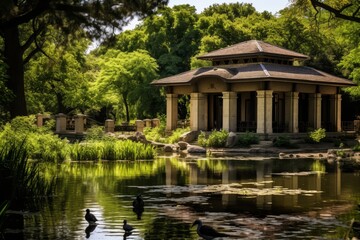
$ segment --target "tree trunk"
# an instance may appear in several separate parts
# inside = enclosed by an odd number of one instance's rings
[[[7,65],[7,72],[8,78],[6,82],[6,85],[9,90],[11,90],[14,95],[14,97],[10,102],[8,106],[8,110],[12,119],[17,116],[23,116],[27,115],[27,110],[25,97],[24,84],[24,71],[23,52],[22,48],[20,44],[18,26],[13,26],[3,30],[3,36],[5,49],[4,54],[5,58],[5,62]]]
[[[63,103],[63,96],[61,94],[57,93],[54,94],[56,94],[57,104],[57,109],[58,113],[62,113],[67,114],[67,112],[66,108]]]
[[[123,94],[122,97],[123,95],[124,106],[125,104],[126,116],[126,120],[129,124],[130,120],[129,113],[129,108],[127,100],[127,95]]]

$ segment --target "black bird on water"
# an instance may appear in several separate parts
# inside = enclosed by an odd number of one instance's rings
[[[137,215],[138,220],[141,220],[142,213],[144,212],[144,202],[141,196],[141,194],[139,194],[133,202],[133,213],[134,211]]]
[[[86,209],[85,219],[88,223],[94,225],[92,224],[96,224],[96,221],[98,221],[96,217],[91,213],[90,214],[90,209]]]
[[[131,225],[127,224],[127,220],[124,220],[123,223],[123,231],[124,229],[125,233],[129,233],[130,232],[134,229]]]
[[[216,230],[209,226],[205,225],[203,225],[201,220],[195,220],[193,224],[192,223],[192,227],[196,225],[197,225],[197,233],[198,235],[206,240],[210,240],[219,237],[225,237],[229,235],[221,233],[220,233],[216,231]]]

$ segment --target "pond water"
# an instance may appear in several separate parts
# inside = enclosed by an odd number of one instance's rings
[[[56,195],[39,213],[26,213],[24,238],[37,240],[54,239],[199,239],[195,227],[191,227],[194,220],[201,219],[204,223],[230,236],[221,239],[341,239],[350,238],[357,233],[350,228],[351,220],[360,221],[360,215],[356,207],[360,200],[360,173],[346,170],[338,163],[329,163],[325,160],[301,159],[264,159],[260,160],[210,159],[181,159],[170,157],[157,159],[153,161],[119,162],[89,162],[55,165],[48,167],[47,175],[57,175]],[[142,194],[145,204],[144,212],[140,214],[133,213],[132,202],[137,194]],[[98,225],[91,227],[84,219],[85,211],[88,207],[98,219]],[[135,228],[131,235],[125,234],[122,228],[124,218]]]

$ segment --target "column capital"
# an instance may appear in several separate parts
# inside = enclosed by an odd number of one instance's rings
[[[237,98],[237,93],[235,92],[222,92],[223,98],[223,99],[227,98],[228,99],[232,99]]]

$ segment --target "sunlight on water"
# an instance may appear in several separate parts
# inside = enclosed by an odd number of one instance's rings
[[[58,239],[199,239],[195,227],[191,227],[194,220],[201,219],[203,223],[227,234],[223,239],[343,239],[345,235],[349,237],[357,235],[354,229],[350,229],[351,218],[360,221],[360,214],[355,207],[360,201],[359,173],[355,172],[342,172],[340,165],[330,165],[323,161],[305,160],[287,160],[267,159],[262,161],[240,160],[194,160],[186,161],[173,158],[153,160],[139,163],[127,162],[109,162],[100,164],[88,163],[74,163],[65,166],[49,165],[49,171],[58,172],[58,182],[56,195],[39,213],[26,213],[25,218],[25,226],[24,239],[35,240]],[[137,194],[142,194],[145,205],[144,211],[133,212],[132,202]],[[94,226],[88,225],[84,217],[87,207],[98,218],[98,224]],[[122,222],[126,220],[135,229],[130,233],[125,233]]]

